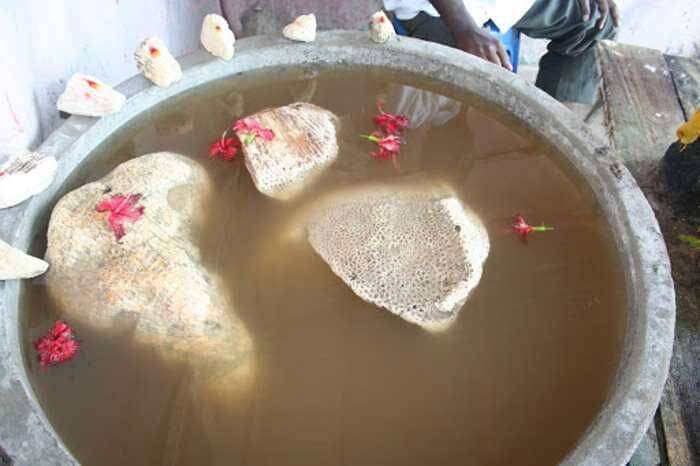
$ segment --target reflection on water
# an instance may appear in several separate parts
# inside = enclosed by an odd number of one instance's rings
[[[71,321],[82,342],[80,357],[68,364],[41,371],[34,359],[28,361],[32,382],[47,415],[71,451],[86,465],[163,464],[174,465],[333,465],[540,465],[555,464],[572,448],[600,408],[619,359],[625,314],[622,276],[595,199],[543,143],[505,117],[469,97],[449,95],[457,101],[402,86],[393,77],[371,74],[317,75],[312,82],[284,81],[281,72],[274,83],[259,76],[237,78],[179,98],[139,119],[101,147],[74,178],[74,187],[102,176],[116,164],[141,154],[168,150],[192,157],[206,168],[215,188],[196,239],[206,271],[216,278],[233,312],[249,332],[255,354],[250,384],[244,387],[214,375],[217,368],[196,352],[185,358],[173,358],[159,346],[132,339],[127,325],[99,331]],[[369,181],[387,183],[410,177],[449,184],[480,217],[489,231],[491,250],[481,281],[450,330],[435,336],[361,301],[304,242],[278,234],[310,202],[337,189]],[[292,97],[305,98],[336,113],[342,121],[339,159],[310,190],[291,202],[276,202],[258,193],[238,160],[232,164],[206,159],[208,146],[235,116],[291,102]],[[415,119],[400,156],[400,169],[369,157],[370,146],[357,135],[371,131],[376,99],[386,102],[387,112],[401,108]],[[28,345],[63,312],[47,297],[42,282],[27,284],[23,303],[28,322],[25,338]],[[536,236],[525,246],[509,230],[511,216],[516,212],[557,227],[555,232]]]
[[[462,105],[457,101],[433,92],[405,85],[391,85],[388,93],[386,104],[391,107],[393,112],[407,116],[410,122],[408,127],[417,128],[426,125],[434,127],[442,126],[459,114]]]

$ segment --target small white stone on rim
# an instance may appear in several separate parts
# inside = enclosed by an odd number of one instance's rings
[[[14,206],[43,191],[49,186],[54,179],[57,169],[57,160],[53,157],[44,157],[36,152],[25,152],[13,156],[0,167],[0,209]]]
[[[208,52],[215,56],[229,61],[233,56],[235,51],[235,36],[228,23],[225,18],[217,14],[210,14],[204,17],[200,37],[201,43]]]
[[[176,59],[172,56],[164,42],[159,37],[149,37],[142,42],[135,52],[135,57],[139,70],[143,72],[144,76],[160,87],[167,87],[181,79],[182,75],[182,71],[180,66]]]
[[[76,115],[99,117],[120,111],[127,98],[107,84],[92,76],[76,73],[69,80],[64,91],[59,98],[57,102],[57,110]]]
[[[371,16],[369,25],[370,37],[372,41],[379,43],[384,43],[396,37],[396,33],[392,23],[383,11],[378,11]]]
[[[42,260],[26,254],[19,250],[0,240],[0,280],[5,280],[31,278],[45,273],[48,268],[48,263]]]
[[[282,32],[283,36],[291,40],[303,42],[310,42],[314,41],[316,37],[317,23],[314,13],[310,14],[298,16],[293,22],[284,27]]]

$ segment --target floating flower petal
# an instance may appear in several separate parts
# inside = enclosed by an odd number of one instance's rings
[[[396,158],[400,150],[401,141],[399,137],[395,135],[386,135],[380,132],[374,132],[370,135],[362,135],[360,136],[378,145],[380,149],[371,153],[371,156],[378,159],[386,160],[391,159],[397,166],[397,160]]]
[[[141,194],[125,194],[127,195],[118,194],[111,197],[100,202],[96,207],[96,212],[109,212],[108,221],[110,227],[114,233],[117,240],[119,240],[126,234],[125,223],[133,223],[139,220],[143,216],[145,208],[144,206],[136,206],[142,196]]]
[[[63,363],[71,359],[76,355],[79,348],[79,343],[74,337],[73,330],[65,323],[61,321],[57,321],[52,328],[48,331],[46,335],[39,339],[33,344],[39,355],[39,360],[42,367]]]
[[[522,239],[526,239],[529,234],[533,232],[540,232],[551,231],[555,228],[548,226],[544,225],[538,226],[532,226],[528,224],[522,215],[516,214],[513,219],[512,228],[514,232],[520,235]]]
[[[373,121],[378,128],[386,134],[393,135],[401,134],[409,125],[409,121],[407,117],[403,115],[399,115],[386,112],[383,110],[381,102],[377,102],[377,107],[380,113],[374,117]]]
[[[241,146],[241,143],[239,139],[234,137],[225,137],[226,133],[223,134],[221,138],[213,143],[210,147],[209,154],[211,158],[219,158],[223,160],[230,161],[235,159]]]
[[[262,127],[260,123],[257,119],[250,117],[246,117],[235,122],[232,128],[235,132],[239,133],[244,136],[243,143],[247,145],[254,141],[257,137],[261,137],[264,141],[270,141],[274,139],[275,135],[272,130]]]

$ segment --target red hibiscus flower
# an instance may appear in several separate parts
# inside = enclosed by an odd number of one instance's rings
[[[235,159],[238,151],[241,147],[241,143],[239,139],[235,137],[226,137],[227,131],[222,134],[220,139],[211,144],[209,152],[210,158],[219,158],[226,161],[231,161]]]
[[[145,206],[136,206],[142,196],[141,194],[125,194],[127,195],[118,194],[111,197],[100,202],[96,207],[96,212],[109,212],[108,221],[110,227],[114,233],[118,241],[126,234],[125,227],[126,222],[134,223],[144,215]]]
[[[380,113],[374,117],[373,121],[377,127],[387,135],[397,135],[404,131],[408,127],[409,121],[407,117],[403,115],[392,114],[384,111],[381,102],[377,102],[377,107]]]
[[[371,156],[378,159],[385,160],[391,159],[396,166],[397,164],[397,156],[400,150],[401,141],[399,137],[395,135],[385,135],[379,132],[374,132],[370,135],[362,135],[360,136],[378,145],[380,149],[371,153]]]
[[[520,235],[522,239],[526,239],[529,234],[533,232],[542,232],[551,231],[555,228],[548,226],[544,225],[538,226],[532,226],[527,223],[522,215],[516,214],[513,218],[512,228],[514,232]]]
[[[79,342],[75,340],[72,329],[68,325],[61,321],[57,321],[47,334],[34,342],[34,346],[38,353],[41,367],[45,367],[65,362],[73,358],[76,354],[79,348]]]
[[[246,117],[235,122],[232,128],[235,131],[244,135],[243,143],[247,145],[254,141],[257,137],[261,137],[266,141],[270,141],[274,139],[275,135],[273,131],[267,128],[263,128],[258,120],[252,117]]]

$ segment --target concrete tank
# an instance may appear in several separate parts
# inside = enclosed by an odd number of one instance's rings
[[[42,153],[55,155],[59,160],[59,174],[48,191],[14,208],[0,211],[0,236],[16,247],[27,251],[35,235],[43,231],[54,202],[64,194],[71,175],[103,141],[144,111],[185,92],[220,79],[252,71],[300,66],[332,69],[375,67],[432,80],[457,92],[479,96],[487,102],[506,111],[554,147],[591,187],[609,224],[625,274],[627,299],[626,332],[621,362],[603,408],[561,465],[624,465],[631,456],[651,421],[662,393],[672,350],[675,316],[675,297],[666,247],[652,210],[630,174],[580,120],[563,106],[514,74],[459,51],[434,44],[406,38],[383,45],[371,43],[365,32],[324,32],[311,44],[292,43],[279,37],[264,36],[245,39],[236,44],[236,55],[230,63],[218,60],[201,51],[183,58],[184,78],[168,89],[157,88],[139,76],[122,84],[119,89],[130,97],[121,112],[99,119],[71,116],[39,149]],[[45,416],[32,390],[25,368],[25,361],[34,355],[21,345],[21,282],[9,281],[0,286],[0,443],[17,465],[77,464]]]

